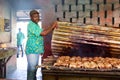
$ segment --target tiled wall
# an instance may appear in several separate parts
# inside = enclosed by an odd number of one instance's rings
[[[58,1],[56,0],[56,3],[54,5],[56,15],[58,20],[63,21],[72,22],[76,22],[80,24],[90,24],[110,26],[120,27],[120,0],[58,0]]]

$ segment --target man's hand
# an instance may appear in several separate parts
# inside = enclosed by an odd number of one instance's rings
[[[43,57],[43,54],[40,54],[41,57]]]
[[[57,22],[58,21],[55,21],[52,26],[53,30],[54,29],[58,27]]]

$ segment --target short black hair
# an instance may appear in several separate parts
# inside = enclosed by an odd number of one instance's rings
[[[39,14],[40,13],[36,10],[31,10],[29,14],[31,16],[35,14]]]

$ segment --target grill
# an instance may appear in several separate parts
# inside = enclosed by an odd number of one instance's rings
[[[52,50],[53,56],[48,56],[48,58],[44,59],[43,62],[42,66],[38,66],[38,67],[42,67],[43,79],[44,80],[69,80],[81,80],[79,79],[86,80],[87,77],[87,80],[95,79],[100,80],[98,79],[106,80],[110,79],[115,80],[119,80],[120,78],[120,72],[119,68],[103,69],[95,69],[77,68],[73,68],[57,66],[53,66],[53,65],[60,56],[68,56],[72,57],[75,56],[79,56],[83,58],[86,57],[92,57],[90,58],[96,57],[100,57],[107,58],[105,57],[113,58],[113,57],[118,59],[119,61],[120,45],[119,39],[120,41],[120,29],[115,27],[109,27],[94,25],[78,25],[75,23],[62,22],[58,22],[58,28],[53,32],[52,43]]]

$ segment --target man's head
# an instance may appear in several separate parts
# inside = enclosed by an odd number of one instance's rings
[[[33,22],[38,23],[40,19],[39,18],[39,12],[37,10],[33,10],[31,11],[30,12],[30,17]]]
[[[19,31],[21,31],[21,28],[19,28]]]

